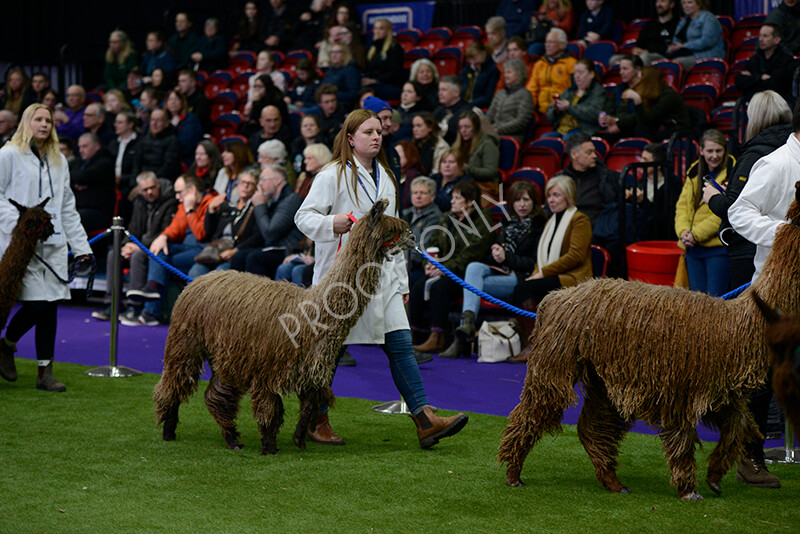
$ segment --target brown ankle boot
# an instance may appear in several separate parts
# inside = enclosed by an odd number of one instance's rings
[[[5,338],[0,339],[0,376],[11,382],[16,381],[18,376],[15,364],[14,355],[16,348],[8,345],[5,340]]]
[[[332,430],[327,413],[317,414],[315,426],[312,430],[310,427],[307,431],[307,438],[317,443],[328,445],[343,445],[345,444],[342,438]]]
[[[768,471],[765,462],[762,443],[748,443],[745,445],[746,455],[738,464],[736,479],[751,486],[763,488],[780,488],[781,486],[779,478]]]
[[[446,418],[440,417],[434,414],[430,406],[426,406],[416,416],[412,416],[416,426],[421,449],[427,449],[438,443],[440,439],[451,436],[457,433],[465,426],[468,421],[468,417],[462,413]]]
[[[532,346],[529,342],[522,350],[519,354],[511,357],[508,357],[505,361],[509,363],[527,363]]]
[[[413,346],[413,349],[425,353],[440,353],[444,348],[444,335],[442,332],[432,331],[426,341],[420,345]]]

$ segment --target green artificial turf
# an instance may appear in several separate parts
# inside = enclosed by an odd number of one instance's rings
[[[505,418],[472,414],[465,430],[428,451],[419,450],[413,423],[406,417],[377,414],[370,409],[374,402],[342,397],[330,414],[334,428],[348,443],[341,448],[311,444],[302,452],[290,442],[298,410],[295,397],[285,399],[287,412],[277,456],[260,456],[260,441],[247,402],[243,400],[239,426],[245,450],[228,451],[202,400],[205,383],[189,403],[182,406],[176,442],[163,442],[154,421],[151,394],[157,375],[110,379],[84,376],[85,367],[56,363],[56,376],[68,385],[66,394],[43,393],[34,389],[35,362],[18,359],[19,381],[0,385],[0,532],[342,532],[594,532],[798,532],[800,528],[800,466],[775,465],[770,469],[782,479],[782,490],[754,489],[736,481],[732,472],[723,479],[723,497],[717,497],[701,482],[702,503],[681,502],[670,483],[657,437],[629,433],[622,446],[619,477],[634,492],[629,495],[612,494],[599,485],[573,426],[565,426],[563,435],[545,438],[533,450],[522,473],[526,488],[506,488],[504,468],[495,461]],[[697,456],[703,482],[707,456],[714,444],[706,444]]]

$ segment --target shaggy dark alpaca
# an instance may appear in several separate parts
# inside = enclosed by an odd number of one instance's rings
[[[300,420],[293,436],[294,443],[303,449],[307,428],[314,422],[321,401],[334,402],[330,386],[337,356],[347,335],[378,288],[383,263],[393,254],[414,247],[414,238],[405,221],[383,214],[388,201],[379,200],[365,217],[352,227],[350,237],[331,269],[319,285],[308,289],[250,274],[231,271],[216,272],[200,277],[189,285],[176,302],[165,349],[164,372],[154,391],[157,422],[164,423],[163,440],[175,440],[179,404],[195,392],[204,361],[208,361],[213,374],[204,398],[208,409],[221,428],[228,448],[241,449],[235,422],[240,398],[245,393],[250,393],[253,412],[260,433],[262,454],[275,454],[277,433],[283,421],[284,410],[281,395],[297,392],[300,402]]]
[[[759,297],[757,293],[753,292],[752,296],[766,317],[768,324],[766,334],[766,340],[772,351],[774,357],[772,363],[772,387],[779,403],[783,406],[786,415],[796,434],[800,433],[800,315],[785,316],[777,310],[770,307]]]
[[[51,215],[43,209],[49,200],[49,196],[39,204],[30,208],[22,206],[9,198],[9,202],[19,210],[20,214],[17,224],[12,232],[10,242],[0,262],[0,317],[0,330],[5,328],[10,311],[14,304],[28,265],[34,256],[37,242],[47,240],[54,232]]]
[[[766,322],[749,293],[756,290],[766,301],[791,314],[800,313],[800,226],[800,189],[786,216],[795,224],[781,226],[777,232],[772,251],[758,280],[737,299],[726,301],[688,290],[612,279],[592,280],[578,286],[551,293],[541,301],[532,338],[533,346],[519,405],[512,411],[500,445],[499,461],[507,463],[507,485],[522,486],[520,475],[526,456],[545,433],[559,432],[564,408],[576,402],[575,383],[581,381],[586,394],[577,427],[579,437],[594,466],[599,482],[613,492],[629,493],[616,474],[618,446],[634,420],[642,420],[660,429],[659,433],[671,472],[670,480],[683,500],[698,500],[694,451],[698,440],[696,425],[701,422],[720,431],[719,441],[709,458],[706,483],[719,495],[721,477],[745,454],[743,444],[760,434],[746,403],[750,393],[764,383],[770,359],[765,337]]]

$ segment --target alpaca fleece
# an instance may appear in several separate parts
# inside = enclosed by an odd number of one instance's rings
[[[618,446],[634,420],[642,420],[660,429],[659,434],[671,473],[670,481],[684,500],[698,500],[694,451],[698,440],[696,425],[701,422],[720,431],[720,439],[709,459],[706,483],[719,495],[721,478],[744,454],[743,443],[760,433],[746,405],[750,393],[763,384],[770,361],[765,336],[766,321],[748,294],[756,290],[768,303],[790,313],[800,313],[800,227],[785,224],[777,232],[772,250],[759,279],[738,298],[727,301],[683,289],[610,279],[591,280],[577,287],[555,292],[542,299],[531,339],[533,344],[520,403],[511,413],[501,441],[498,460],[507,464],[507,485],[522,486],[520,475],[527,454],[544,433],[558,432],[565,407],[577,402],[574,386],[580,380],[586,393],[577,426],[579,437],[593,464],[599,482],[613,492],[628,493],[616,474]],[[786,217],[800,223],[799,190]]]
[[[195,391],[204,361],[208,361],[213,376],[204,396],[208,409],[220,426],[227,446],[234,449],[241,448],[235,423],[240,397],[249,392],[262,442],[261,454],[275,454],[277,433],[282,423],[284,411],[281,396],[294,391],[300,399],[300,418],[293,437],[295,444],[304,449],[305,434],[323,401],[334,402],[329,385],[332,381],[336,358],[349,331],[355,325],[378,286],[383,264],[392,252],[414,247],[414,238],[405,221],[382,214],[388,201],[381,200],[352,228],[350,238],[322,283],[309,289],[303,289],[286,282],[275,282],[263,277],[231,271],[215,272],[200,277],[190,284],[176,302],[166,343],[163,374],[154,391],[157,422],[164,423],[163,440],[174,440],[179,405]],[[285,331],[281,321],[298,330],[293,338]]]
[[[49,197],[39,204],[30,208],[22,206],[9,198],[9,202],[19,210],[20,216],[15,227],[12,232],[9,245],[0,261],[0,322],[0,330],[5,328],[9,315],[21,286],[28,265],[35,255],[37,242],[44,242],[53,234],[54,230],[50,214],[44,210],[44,205],[48,202]]]

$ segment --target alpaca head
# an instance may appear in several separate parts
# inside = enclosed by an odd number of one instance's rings
[[[350,241],[359,242],[378,243],[385,259],[387,259],[392,255],[414,248],[415,244],[415,238],[406,221],[384,214],[385,209],[389,201],[385,199],[379,199],[365,216],[357,223],[352,228]]]
[[[795,183],[795,200],[791,204],[787,212],[786,216],[789,221],[796,226],[800,226],[800,181]]]
[[[751,294],[767,321],[766,340],[774,355],[773,366],[784,366],[789,359],[797,383],[800,384],[800,317],[783,315],[779,309],[769,306],[754,290]]]
[[[44,242],[54,233],[54,227],[51,221],[52,217],[44,208],[49,200],[49,197],[43,200],[40,204],[32,207],[26,207],[19,204],[12,199],[8,199],[10,203],[17,208],[20,214],[15,231],[19,230],[29,238],[33,238],[33,242],[40,240]]]

